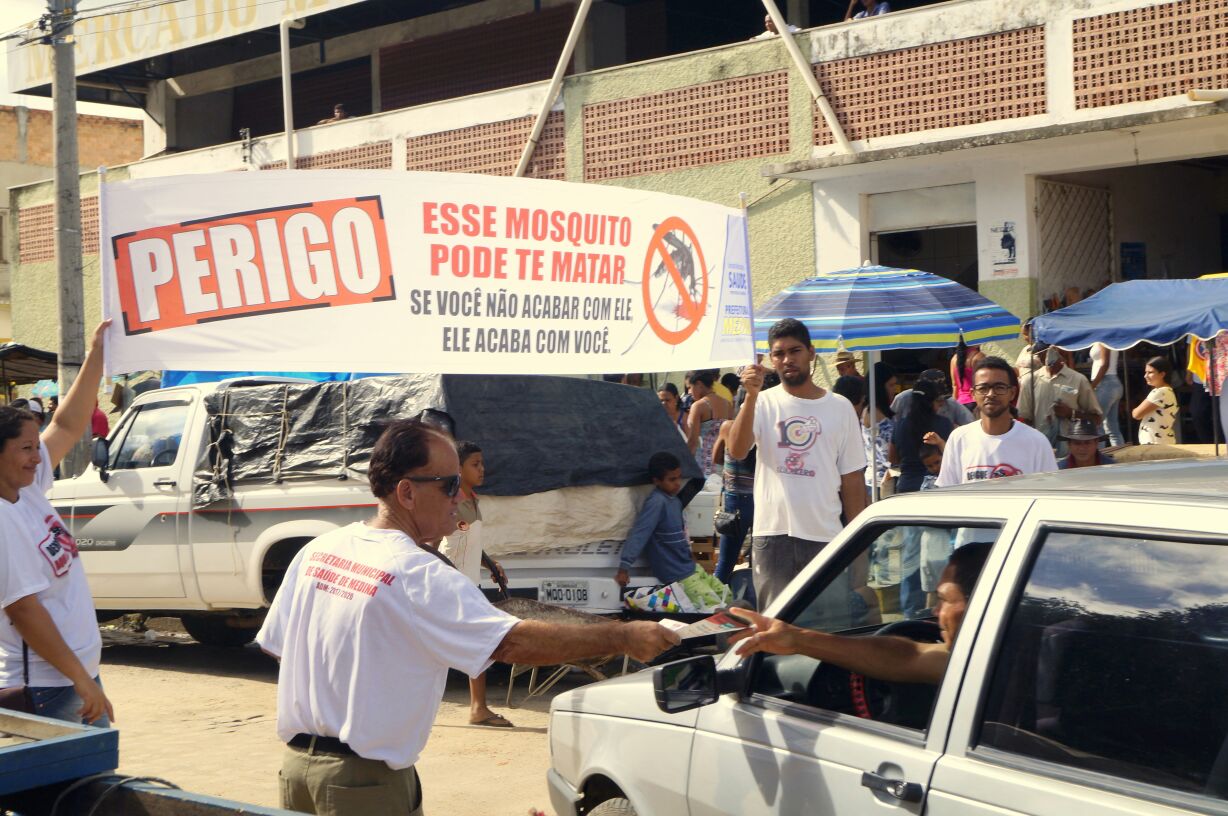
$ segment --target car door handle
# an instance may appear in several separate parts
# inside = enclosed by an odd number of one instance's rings
[[[912,783],[902,780],[889,779],[875,773],[867,771],[862,774],[861,785],[903,802],[920,802],[923,797],[923,787],[917,783]]]
[[[174,487],[177,485],[177,481],[168,477],[163,477],[155,480],[152,484],[156,487]]]

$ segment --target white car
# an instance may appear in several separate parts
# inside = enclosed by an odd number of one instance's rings
[[[1000,814],[1120,815],[1127,814],[1228,813],[1228,461],[1123,464],[894,497],[870,507],[792,582],[768,613],[801,626],[868,637],[890,632],[920,639],[935,638],[934,625],[921,621],[893,624],[891,583],[919,563],[926,590],[952,548],[973,541],[993,541],[939,686],[882,683],[803,656],[699,657],[561,694],[551,704],[549,785],[556,813],[691,816],[719,814]]]

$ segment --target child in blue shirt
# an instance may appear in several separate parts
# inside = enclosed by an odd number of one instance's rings
[[[649,459],[649,473],[655,488],[645,501],[622,548],[619,569],[614,578],[620,586],[626,587],[630,580],[628,570],[641,553],[645,553],[656,580],[664,586],[679,582],[693,602],[706,608],[728,602],[730,593],[727,587],[705,572],[694,560],[683,516],[683,507],[677,496],[683,485],[681,463],[676,456],[667,452],[658,452]]]

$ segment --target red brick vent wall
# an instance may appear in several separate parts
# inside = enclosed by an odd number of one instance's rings
[[[55,260],[54,213],[54,204],[20,208],[18,215],[18,237],[19,241],[18,260],[19,264],[41,263]],[[84,255],[98,254],[99,228],[98,198],[94,197],[83,198],[81,207],[82,229],[82,246]]]
[[[1073,20],[1073,77],[1077,108],[1089,108],[1159,99],[1184,93],[1193,88],[1222,88],[1228,85],[1228,0],[1182,0],[1175,2]]]
[[[723,80],[643,96],[585,105],[583,115],[585,181],[594,181],[670,171],[789,152],[788,74],[786,70]]]
[[[509,176],[514,172],[532,129],[534,116],[466,127],[407,139],[407,170],[417,170],[474,173]],[[527,172],[530,177],[560,180],[565,178],[565,146],[564,115],[560,110],[549,114]]]
[[[1044,114],[1047,110],[1044,26],[1021,29],[816,64],[814,71],[833,106],[848,138],[853,141]],[[833,144],[832,133],[815,108],[815,144]]]
[[[329,151],[306,156],[296,156],[296,169],[392,169],[392,141],[385,141]],[[285,159],[261,165],[261,170],[285,169],[286,164]]]

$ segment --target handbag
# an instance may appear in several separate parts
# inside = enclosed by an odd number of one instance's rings
[[[734,538],[742,537],[745,533],[744,522],[738,509],[731,512],[724,509],[724,503],[725,491],[721,490],[718,508],[714,514],[714,529],[718,534]]]
[[[0,690],[0,708],[27,713],[35,713],[35,707],[29,684],[28,645],[23,641],[22,647],[23,669],[23,686]]]

